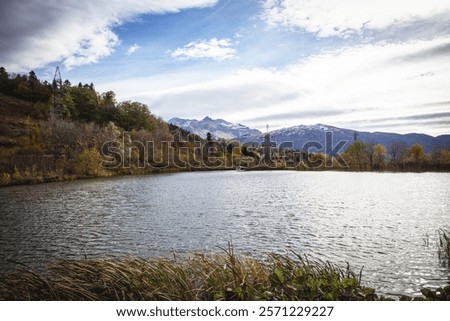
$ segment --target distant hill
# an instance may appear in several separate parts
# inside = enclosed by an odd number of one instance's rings
[[[167,122],[197,135],[202,138],[206,138],[208,131],[216,139],[222,138],[227,139],[245,139],[254,136],[260,135],[262,133],[259,130],[250,128],[241,124],[237,124],[226,121],[222,119],[213,119],[209,117],[205,117],[203,120],[190,119],[172,118]]]

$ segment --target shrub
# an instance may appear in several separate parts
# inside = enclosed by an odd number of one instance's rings
[[[106,173],[104,169],[101,166],[102,157],[98,151],[95,147],[83,150],[78,156],[76,161],[75,168],[76,173],[86,176],[91,177],[100,176],[104,176]]]
[[[11,175],[8,173],[1,173],[0,176],[0,185],[6,185],[10,184],[11,180]]]

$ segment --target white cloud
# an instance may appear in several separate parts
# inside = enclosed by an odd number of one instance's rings
[[[235,57],[236,51],[235,49],[231,48],[232,43],[231,43],[230,39],[222,39],[212,38],[210,41],[204,40],[189,43],[182,48],[178,48],[171,53],[171,56],[176,59],[183,60],[195,59],[204,58],[208,58],[220,61],[231,58]]]
[[[265,0],[264,5],[265,11],[263,17],[271,26],[280,24],[292,28],[299,28],[315,34],[320,37],[336,36],[345,37],[349,35],[361,33],[365,29],[383,29],[391,26],[429,18],[439,15],[448,22],[447,18],[450,13],[450,2],[439,0],[374,0],[342,0],[338,1],[332,0]]]
[[[139,45],[135,44],[130,47],[129,48],[126,53],[126,55],[130,56],[131,55],[141,48]]]
[[[142,0],[78,0],[58,1],[37,0],[33,1],[2,1],[0,9],[2,16],[0,23],[0,43],[5,44],[0,52],[0,61],[8,69],[17,71],[40,67],[55,61],[63,61],[67,69],[79,65],[96,62],[100,59],[111,54],[119,43],[119,39],[112,29],[126,21],[128,21],[141,14],[160,14],[179,11],[187,8],[211,6],[216,4],[218,0],[173,0],[169,1],[161,0],[146,1]]]
[[[208,70],[197,70],[196,79],[190,74],[162,75],[133,82],[143,84],[140,88],[134,87],[124,91],[123,83],[109,84],[105,87],[116,89],[119,99],[134,99],[146,102],[155,113],[168,119],[175,116],[190,118],[201,118],[208,115],[214,118],[223,118],[263,129],[268,122],[273,129],[301,124],[323,123],[357,129],[408,132],[414,131],[441,135],[448,127],[441,127],[450,121],[449,117],[436,119],[416,117],[408,119],[404,117],[425,114],[440,114],[448,112],[450,97],[448,86],[450,82],[450,36],[428,40],[419,40],[402,43],[380,43],[351,47],[310,57],[302,62],[289,66],[282,70],[265,69],[261,68],[239,70],[232,73],[211,76]]]

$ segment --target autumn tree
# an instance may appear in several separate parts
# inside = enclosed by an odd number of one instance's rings
[[[355,166],[357,166],[359,170],[363,169],[367,163],[368,162],[368,158],[366,149],[366,145],[361,141],[355,141],[354,143],[350,144],[343,154],[342,156],[345,161],[350,165]]]
[[[381,144],[377,144],[373,146],[373,166],[380,167],[384,165],[385,160],[387,153],[386,148]]]
[[[423,146],[420,144],[413,144],[408,150],[408,158],[409,162],[414,163],[412,164],[418,165],[422,164],[426,159],[426,154],[425,154]]]
[[[53,158],[57,160],[63,157],[67,159],[74,157],[75,151],[81,140],[81,132],[76,123],[53,116],[51,116],[47,121],[41,124],[41,131],[45,142],[47,146],[47,153],[53,156]]]

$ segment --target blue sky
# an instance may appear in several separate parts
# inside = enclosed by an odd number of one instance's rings
[[[377,0],[313,0],[174,0],[170,1],[110,0],[87,1],[18,0],[0,2],[0,63],[10,72],[26,72],[33,68],[41,79],[51,79],[56,66],[60,66],[63,78],[74,82],[94,83],[97,91],[115,90],[118,100],[136,100],[147,104],[152,112],[167,120],[172,117],[191,118],[221,118],[263,130],[267,123],[274,129],[302,124],[323,123],[336,126],[369,131],[420,132],[436,135],[450,134],[450,2],[442,0]]]

